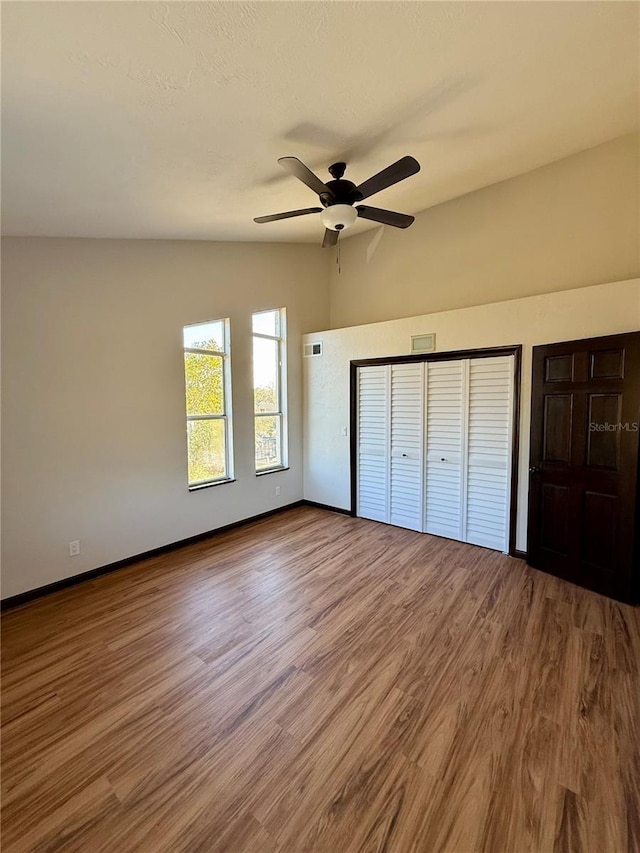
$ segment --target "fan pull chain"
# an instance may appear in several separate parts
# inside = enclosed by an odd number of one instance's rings
[[[341,258],[340,254],[341,250],[340,244],[340,240],[338,240],[337,245],[336,261],[338,268],[338,273],[340,276],[341,272]]]

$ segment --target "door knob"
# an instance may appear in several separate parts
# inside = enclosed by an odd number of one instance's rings
[[[532,474],[538,474],[542,472],[540,468],[536,466],[533,466],[529,468],[529,473]]]

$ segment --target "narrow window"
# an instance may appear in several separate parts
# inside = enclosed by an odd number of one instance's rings
[[[286,411],[287,407],[286,382],[286,319],[285,308],[256,313],[252,314],[253,346],[254,416],[255,422],[255,457],[256,473],[287,467]]]
[[[229,329],[229,319],[223,319],[200,324],[186,326],[183,331],[186,398],[187,439],[188,457],[188,488],[197,488],[208,484],[233,479],[232,431],[231,426],[231,383]]]

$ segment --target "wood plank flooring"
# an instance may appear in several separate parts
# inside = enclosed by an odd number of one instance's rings
[[[7,613],[3,620],[2,851],[268,853],[529,853],[637,853],[640,849],[640,611],[527,568],[523,562],[480,548],[306,507],[298,508],[55,594]]]

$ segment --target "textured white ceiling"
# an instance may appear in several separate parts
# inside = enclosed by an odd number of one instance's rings
[[[65,236],[320,241],[323,227],[315,216],[256,226],[251,217],[316,204],[316,196],[277,165],[278,156],[297,155],[327,180],[326,166],[341,158],[350,162],[346,176],[358,183],[407,153],[422,163],[421,173],[370,199],[367,203],[411,213],[587,148],[638,128],[638,4],[629,2],[299,2],[3,2],[3,222],[5,234]],[[358,230],[377,226],[360,221]]]

